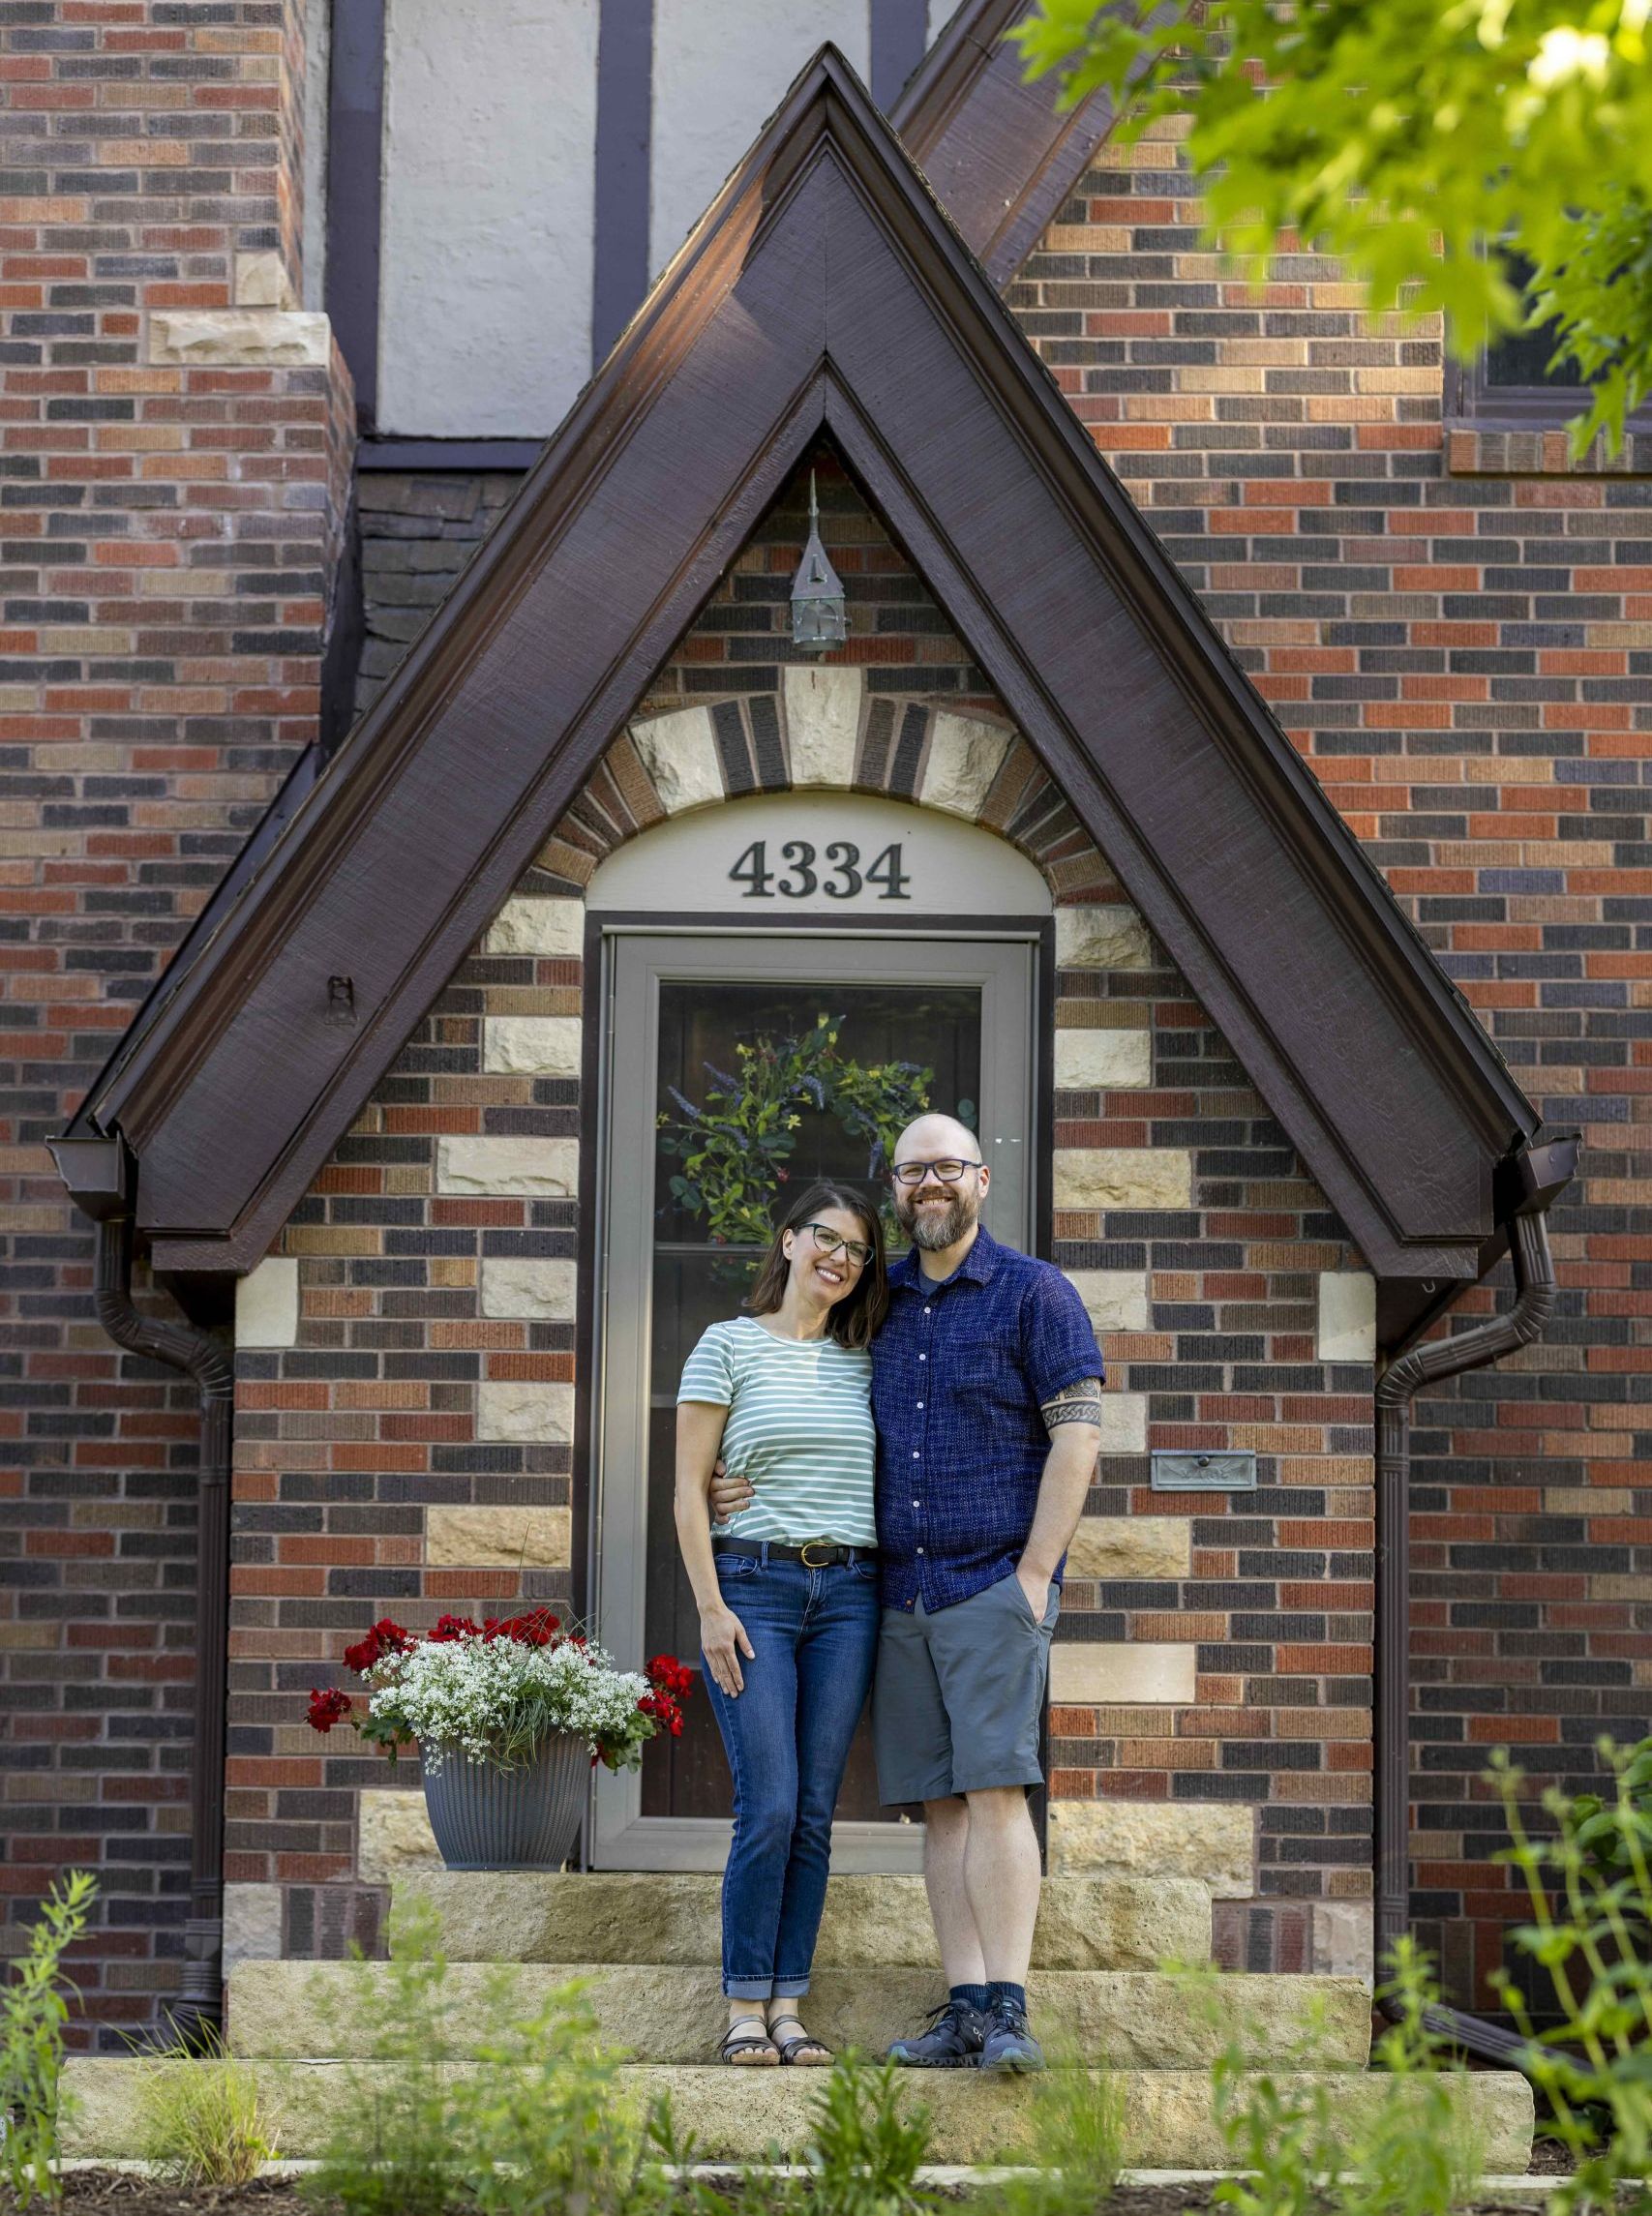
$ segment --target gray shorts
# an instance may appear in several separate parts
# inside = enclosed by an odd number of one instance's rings
[[[884,1608],[873,1692],[873,1733],[881,1801],[886,1806],[937,1799],[977,1790],[1042,1783],[1038,1748],[1053,1632],[1061,1597],[1052,1583],[1042,1625],[1036,1624],[1017,1577],[1012,1573],[962,1602],[929,1614],[919,1600],[912,1610]]]

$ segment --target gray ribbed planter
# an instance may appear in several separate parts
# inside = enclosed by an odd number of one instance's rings
[[[424,1788],[431,1826],[445,1866],[452,1871],[559,1870],[572,1850],[586,1808],[591,1758],[587,1742],[571,1734],[557,1733],[549,1738],[535,1758],[523,1768],[507,1771],[477,1761],[458,1749],[448,1748],[437,1770],[425,1772]]]

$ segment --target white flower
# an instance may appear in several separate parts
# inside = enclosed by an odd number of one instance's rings
[[[475,1758],[509,1767],[525,1761],[551,1732],[569,1732],[627,1763],[636,1759],[654,1726],[637,1708],[650,1688],[642,1674],[619,1671],[604,1649],[566,1641],[539,1648],[505,1637],[466,1636],[449,1640],[421,1642],[406,1652],[384,1657],[368,1674],[370,1714],[403,1728],[419,1740],[427,1770],[438,1769],[444,1751],[455,1746]]]
[[[1609,43],[1602,33],[1582,32],[1572,26],[1558,26],[1546,31],[1527,72],[1528,82],[1541,92],[1554,91],[1576,78],[1582,77],[1598,89],[1606,86],[1611,56]]]

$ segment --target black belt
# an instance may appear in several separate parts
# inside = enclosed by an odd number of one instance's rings
[[[852,1564],[876,1560],[876,1549],[824,1541],[815,1541],[796,1545],[774,1542],[746,1541],[717,1538],[713,1540],[713,1554],[729,1554],[761,1560],[765,1557],[802,1564],[812,1569]]]

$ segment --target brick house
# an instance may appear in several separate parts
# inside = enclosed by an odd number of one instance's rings
[[[1635,1112],[1648,1070],[1640,446],[1576,468],[1522,363],[1448,380],[1436,331],[1369,332],[1333,267],[1294,256],[1259,302],[1203,253],[1172,134],[1123,156],[1016,82],[993,40],[1015,8],[973,0],[946,28],[891,0],[839,6],[835,29],[946,215],[834,61],[787,88],[820,34],[774,35],[741,85],[663,9],[649,40],[616,0],[541,13],[574,152],[535,168],[502,53],[460,75],[436,8],[9,0],[0,30],[12,158],[5,182],[8,884],[17,1032],[9,1147],[6,1883],[19,1922],[59,1863],[100,1867],[103,1920],[84,1975],[89,2036],[112,2040],[180,1990],[206,2006],[223,1957],[325,1954],[375,1937],[386,1877],[428,1857],[416,1791],[305,1730],[302,1698],[370,1617],[545,1601],[589,1613],[622,1653],[686,1636],[659,1530],[661,1404],[683,1332],[734,1298],[653,1157],[654,1112],[740,1037],[778,1036],[830,1000],[867,1061],[906,1043],[1005,1163],[995,1226],[1071,1272],[1103,1333],[1114,1391],[1052,1670],[1050,1867],[1195,1876],[1211,1887],[1218,1959],[1251,1970],[1369,1970],[1374,1937],[1410,1921],[1476,2008],[1511,1908],[1481,1767],[1505,1743],[1544,1777],[1586,1774],[1596,1734],[1643,1729],[1652,1644],[1636,1437],[1650,1266]],[[696,1870],[717,1858],[719,1776],[704,1715],[680,1754],[596,1797],[584,1852],[593,1869]],[[812,482],[849,612],[846,645],[819,660],[792,645],[788,604]],[[851,1867],[910,1868],[914,1840],[861,1797],[844,1811]]]

